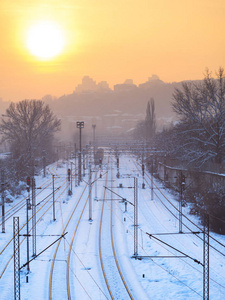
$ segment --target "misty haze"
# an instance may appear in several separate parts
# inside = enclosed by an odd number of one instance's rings
[[[0,300],[7,300],[101,300],[106,299],[129,300],[184,300],[188,299],[225,300],[225,71],[224,39],[225,17],[225,1],[132,0],[128,1],[72,0],[57,1],[49,0],[2,0],[0,4],[0,66]]]

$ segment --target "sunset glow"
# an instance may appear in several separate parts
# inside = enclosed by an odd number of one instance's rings
[[[39,57],[38,58],[47,60],[52,58],[56,56],[62,52],[64,44],[63,32],[62,31],[57,25],[52,22],[48,21],[41,21],[36,24],[32,27],[30,29],[28,33],[27,40],[27,46],[32,55]]]
[[[224,33],[225,23],[225,0],[214,1],[208,0],[191,1],[169,0],[144,0],[116,1],[84,0],[80,3],[73,0],[57,1],[50,0],[12,1],[2,0],[0,4],[0,18],[1,36],[0,63],[2,71],[0,75],[0,96],[5,100],[11,99],[17,101],[27,97],[39,98],[46,94],[52,94],[58,97],[72,92],[81,81],[84,76],[91,76],[96,82],[107,81],[111,89],[115,85],[123,82],[127,79],[133,79],[134,84],[138,85],[147,81],[152,74],[156,74],[165,82],[202,79],[207,66],[214,73],[220,66],[225,67],[225,57],[224,53],[225,41]],[[12,89],[12,75],[14,84]]]

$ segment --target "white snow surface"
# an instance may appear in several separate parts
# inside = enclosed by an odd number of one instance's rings
[[[77,188],[73,179],[72,195],[68,197],[67,175],[68,163],[54,164],[49,166],[46,178],[41,175],[35,177],[37,189],[36,204],[40,203],[37,207],[37,221],[36,230],[37,238],[36,255],[56,240],[62,234],[70,216],[71,218],[64,232],[68,232],[60,242],[53,271],[51,295],[51,299],[68,299],[67,284],[67,271],[68,251],[74,234],[69,268],[70,288],[71,299],[92,299],[96,300],[105,299],[111,299],[102,271],[99,250],[99,239],[100,219],[102,214],[101,250],[106,277],[114,299],[131,299],[119,275],[113,254],[111,243],[111,214],[112,216],[112,231],[116,256],[124,279],[133,299],[201,299],[203,295],[203,266],[195,261],[203,262],[203,234],[191,234],[190,231],[200,231],[195,225],[202,227],[198,218],[189,214],[189,206],[183,207],[183,212],[194,224],[183,218],[183,233],[179,233],[179,219],[177,195],[164,188],[161,182],[154,179],[154,194],[151,200],[151,174],[146,174],[145,190],[141,188],[143,180],[140,167],[134,157],[125,155],[120,156],[120,178],[117,178],[116,159],[105,151],[104,163],[101,171],[92,172],[92,208],[89,207],[89,188],[84,189],[88,180],[88,173]],[[21,197],[15,198],[13,203],[5,203],[6,219],[5,225],[6,233],[0,232],[0,300],[14,299],[14,293],[13,230],[13,216],[19,216],[21,235],[26,235],[26,206],[8,217],[9,213],[13,211],[13,206],[21,201],[26,204],[27,191]],[[52,262],[57,242],[40,255],[30,262],[30,272],[24,266],[20,273],[20,286],[21,300],[32,300],[49,299],[49,282]],[[209,256],[209,287],[210,299],[217,300],[225,299],[225,248],[210,237],[210,244],[222,253],[210,247]],[[134,250],[134,208],[132,204],[134,200],[134,177],[138,177],[138,255],[139,259],[133,258]],[[27,258],[27,244],[26,237],[20,235],[20,242],[24,240],[20,247],[20,265],[26,264]],[[52,174],[55,174],[55,197],[56,221],[53,220],[52,198],[48,195],[52,194]],[[225,241],[225,236],[210,232],[210,235],[224,245]],[[33,254],[32,237],[29,237],[29,256],[31,260]],[[154,235],[158,240],[149,237],[147,233],[151,234],[168,233],[161,235]],[[128,203],[126,212],[122,198],[126,199]],[[29,230],[33,226],[30,219]],[[71,215],[76,205],[76,211]],[[29,210],[29,219],[32,214]],[[92,221],[89,220],[91,213]],[[100,179],[99,173],[103,175]],[[181,252],[189,256],[184,256]],[[123,187],[119,188],[120,183]]]

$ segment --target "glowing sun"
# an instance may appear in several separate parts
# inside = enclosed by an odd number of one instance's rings
[[[45,60],[51,59],[58,55],[62,52],[64,45],[64,40],[63,33],[60,27],[56,23],[49,21],[41,21],[32,26],[28,32],[27,39],[27,46],[32,55]]]

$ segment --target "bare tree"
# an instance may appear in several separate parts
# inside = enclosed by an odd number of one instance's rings
[[[20,176],[33,174],[34,170],[35,159],[40,158],[43,150],[49,150],[46,148],[51,148],[51,144],[53,139],[53,134],[60,129],[60,120],[55,117],[48,105],[45,105],[41,100],[24,100],[17,103],[11,103],[4,116],[1,121],[0,127],[0,131],[2,135],[2,140],[8,142],[10,146],[13,158],[14,158],[16,167],[15,168],[17,172]]]
[[[213,160],[218,163],[221,163],[225,154],[225,80],[223,68],[219,68],[216,79],[212,78],[212,77],[208,70],[202,83],[198,84],[190,83],[184,83],[181,89],[176,89],[173,95],[173,101],[172,106],[174,111],[180,116],[180,120],[183,127],[184,140],[183,143],[191,155],[193,160],[197,160],[203,163],[209,160]]]

